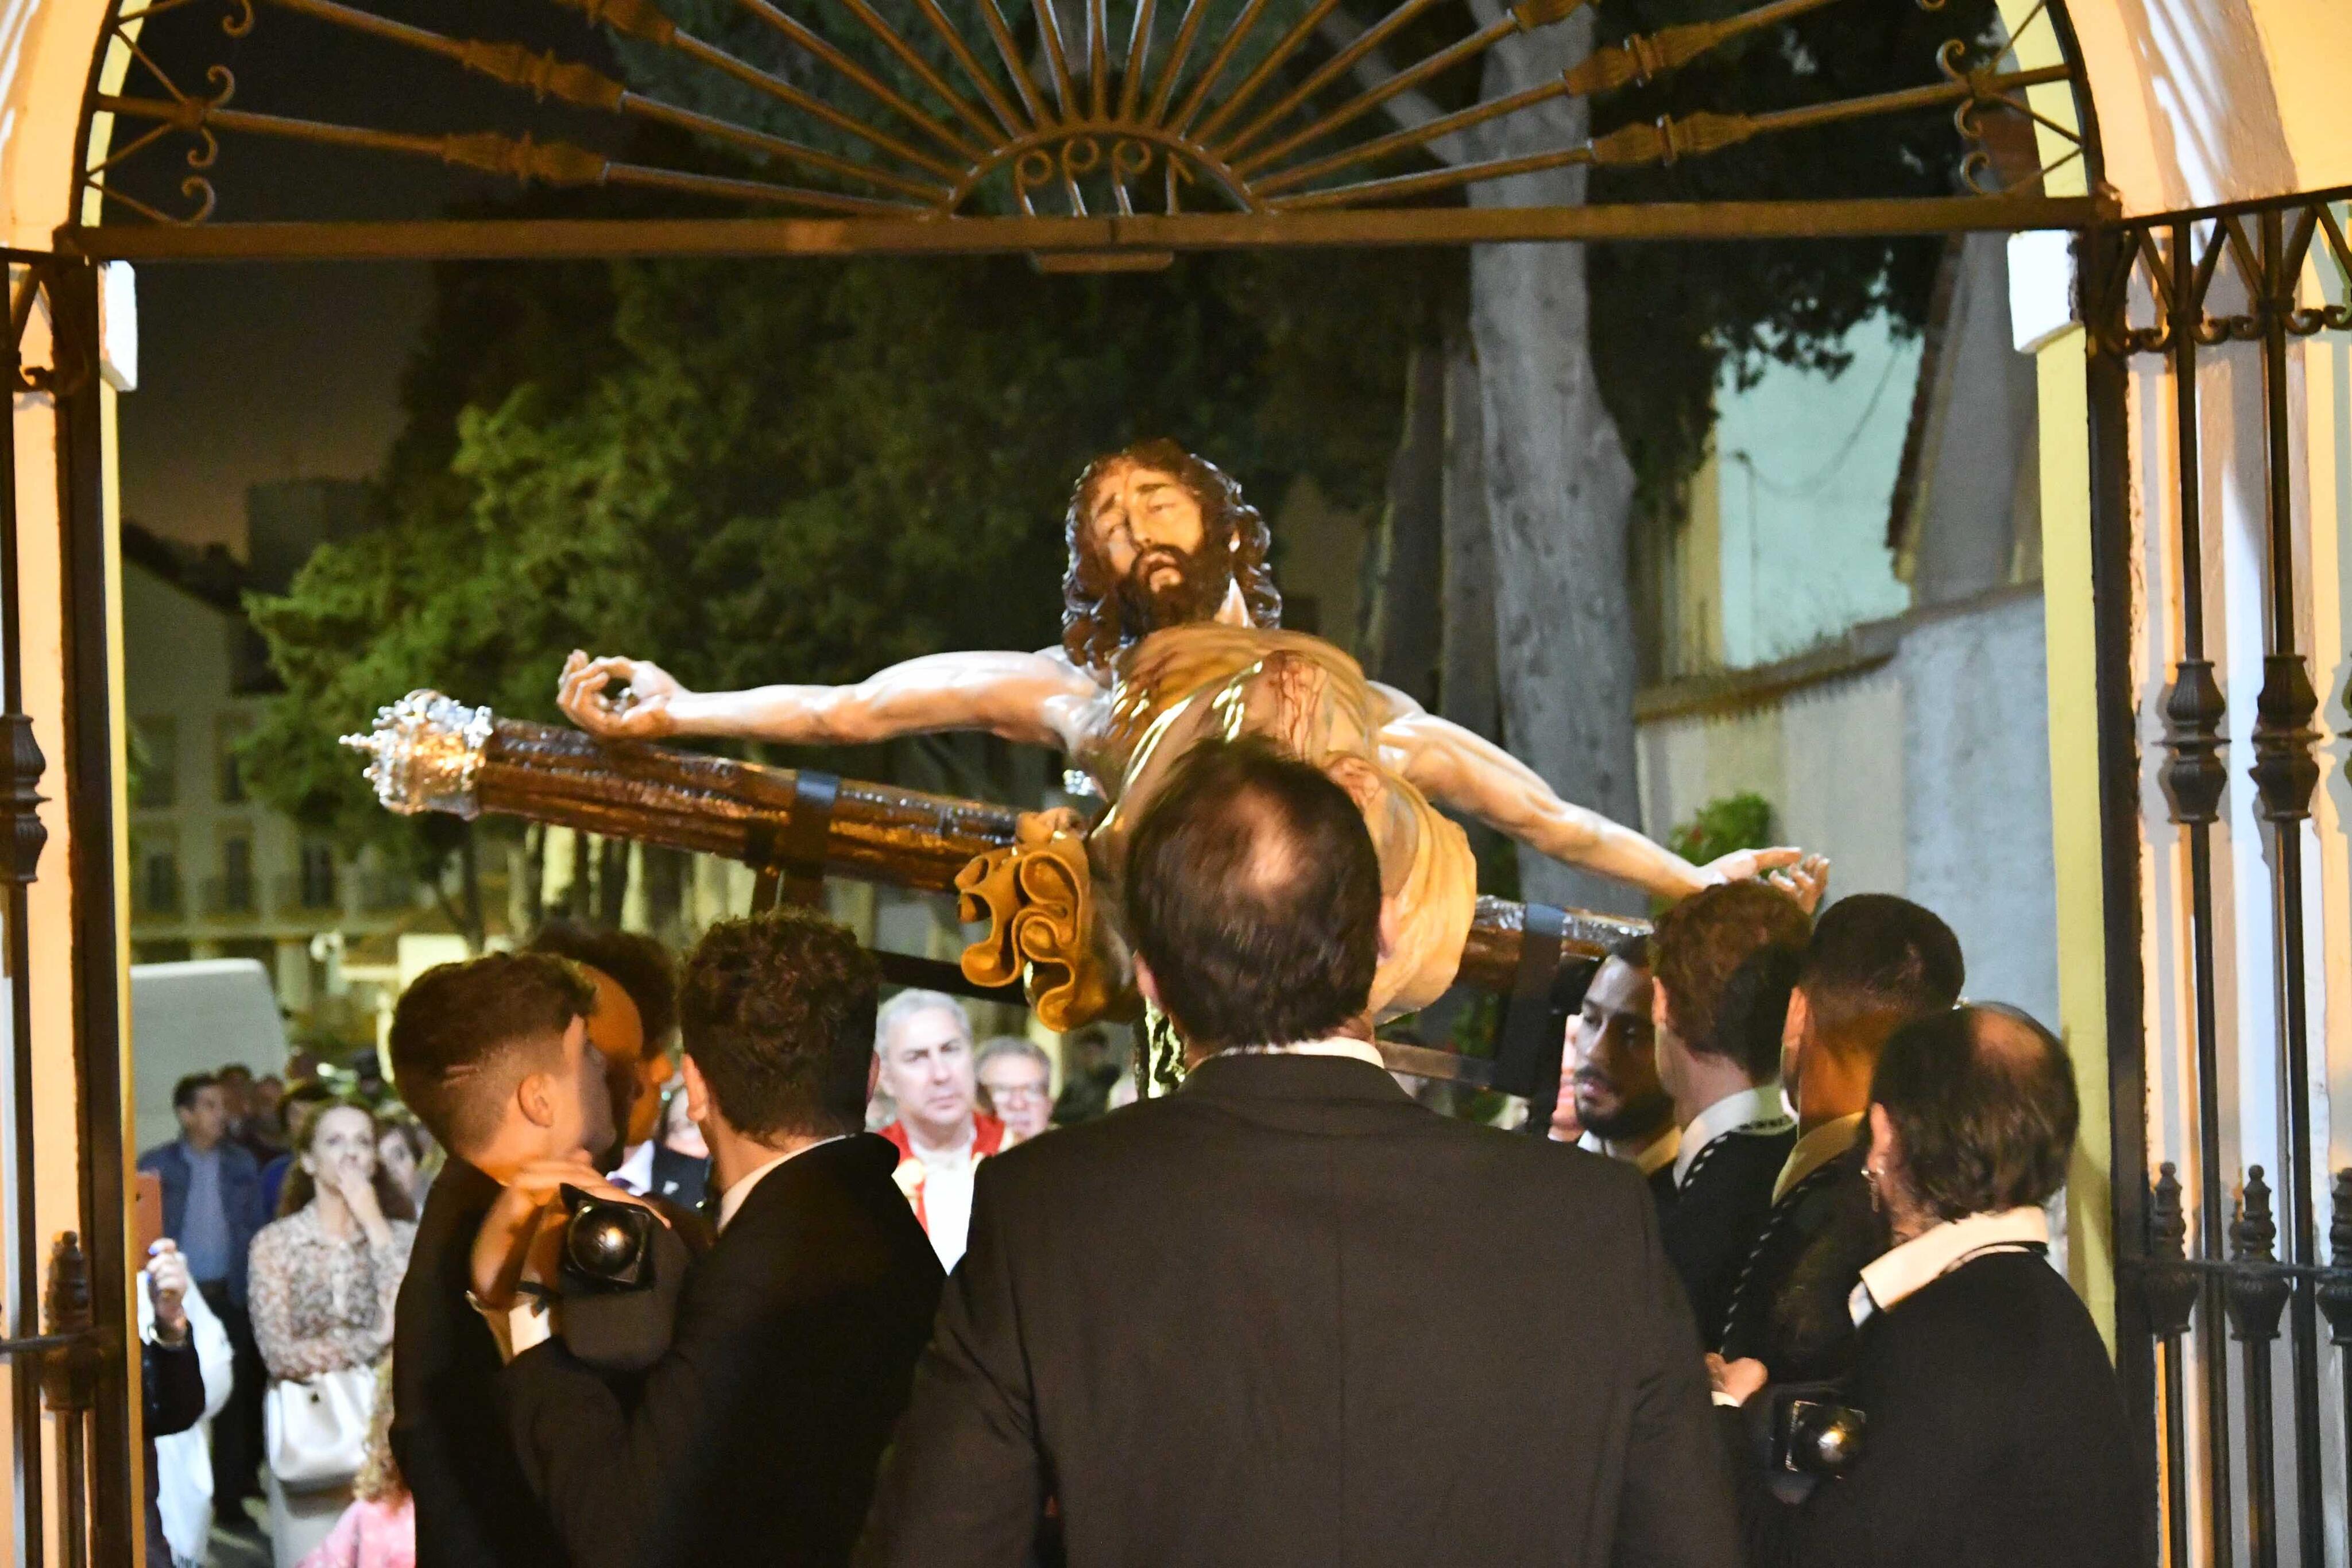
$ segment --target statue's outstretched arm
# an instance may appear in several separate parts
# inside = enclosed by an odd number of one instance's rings
[[[1528,766],[1471,731],[1423,711],[1408,698],[1382,688],[1393,712],[1379,736],[1384,751],[1406,779],[1433,800],[1475,817],[1507,836],[1562,862],[1601,873],[1672,900],[1717,883],[1745,879],[1797,864],[1802,857],[1797,849],[1741,850],[1701,868],[1635,831],[1590,810],[1564,800]],[[1807,888],[1775,876],[1775,883],[1804,900]]]
[[[573,653],[559,685],[558,704],[568,717],[591,733],[614,737],[719,736],[756,738],[787,744],[864,744],[915,733],[980,729],[1019,742],[1073,750],[1102,688],[1058,654],[993,652],[944,653],[919,658],[889,667],[856,685],[835,686],[781,685],[735,692],[693,693],[649,661]],[[606,694],[614,682],[625,688],[615,697]]]

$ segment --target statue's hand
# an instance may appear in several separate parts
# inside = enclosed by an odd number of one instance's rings
[[[1792,867],[1773,873],[1765,880],[1796,900],[1809,915],[1814,914],[1824,898],[1829,882],[1831,863],[1827,857],[1818,854],[1805,856]]]
[[[674,734],[677,726],[670,708],[671,700],[685,691],[676,679],[653,663],[616,655],[593,659],[576,649],[566,662],[559,683],[558,704],[563,714],[583,729],[595,735],[613,737],[654,738]],[[616,679],[626,684],[616,698],[605,695],[607,688]]]
[[[1755,879],[1796,864],[1803,858],[1801,851],[1791,847],[1737,851],[1720,857],[1699,869],[1706,886]]]

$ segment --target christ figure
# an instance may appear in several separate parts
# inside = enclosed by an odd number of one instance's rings
[[[573,653],[560,679],[559,706],[582,728],[607,737],[741,737],[790,744],[868,744],[914,733],[974,729],[1063,752],[1091,778],[1110,807],[1092,831],[1087,857],[1115,911],[1128,832],[1174,760],[1202,737],[1260,734],[1323,768],[1362,809],[1383,865],[1388,940],[1371,998],[1376,1014],[1391,1017],[1431,1003],[1451,984],[1476,904],[1475,866],[1463,830],[1435,808],[1456,810],[1545,854],[1673,900],[1716,883],[1767,874],[1809,903],[1822,869],[1792,849],[1741,850],[1700,867],[1606,817],[1562,800],[1532,770],[1498,747],[1365,676],[1352,657],[1320,638],[1279,629],[1281,601],[1268,570],[1269,529],[1230,477],[1171,441],[1153,439],[1095,460],[1078,478],[1068,512],[1063,643],[1043,652],[966,652],[916,657],[849,686],[777,685],[747,691],[693,693],[649,660]]]

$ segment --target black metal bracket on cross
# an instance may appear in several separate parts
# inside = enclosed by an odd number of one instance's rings
[[[1538,1135],[1548,1127],[1557,1094],[1565,1012],[1577,1005],[1598,964],[1587,959],[1564,960],[1565,911],[1531,901],[1527,905],[1517,967],[1496,1034],[1493,1082],[1495,1088],[1529,1101],[1529,1129]]]
[[[786,821],[780,827],[764,820],[752,825],[748,860],[758,871],[751,907],[754,914],[773,908],[787,896],[794,904],[814,908],[822,905],[827,840],[841,780],[835,774],[803,768],[794,772],[793,797]]]

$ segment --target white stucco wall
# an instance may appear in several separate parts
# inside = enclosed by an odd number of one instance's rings
[[[2056,901],[2053,865],[2042,603],[2032,594],[2008,594],[1912,623],[1888,662],[1862,674],[1819,682],[1734,712],[1683,716],[1644,723],[1639,736],[1645,831],[1663,835],[1711,800],[1749,789],[1773,802],[1778,837],[1832,859],[1832,897],[1864,891],[1899,894],[1932,908],[1954,927],[1968,956],[1971,995],[2010,1002],[2049,1020],[2057,1017]]]
[[[2053,1023],[2057,1017],[2056,903],[2053,864],[2042,606],[2037,597],[2014,596],[1968,613],[1927,620],[1906,636],[1895,664],[1905,693],[1904,757],[1910,810],[1906,815],[1907,896],[1935,910],[1955,928],[1968,958],[1969,995],[2012,1003]]]

